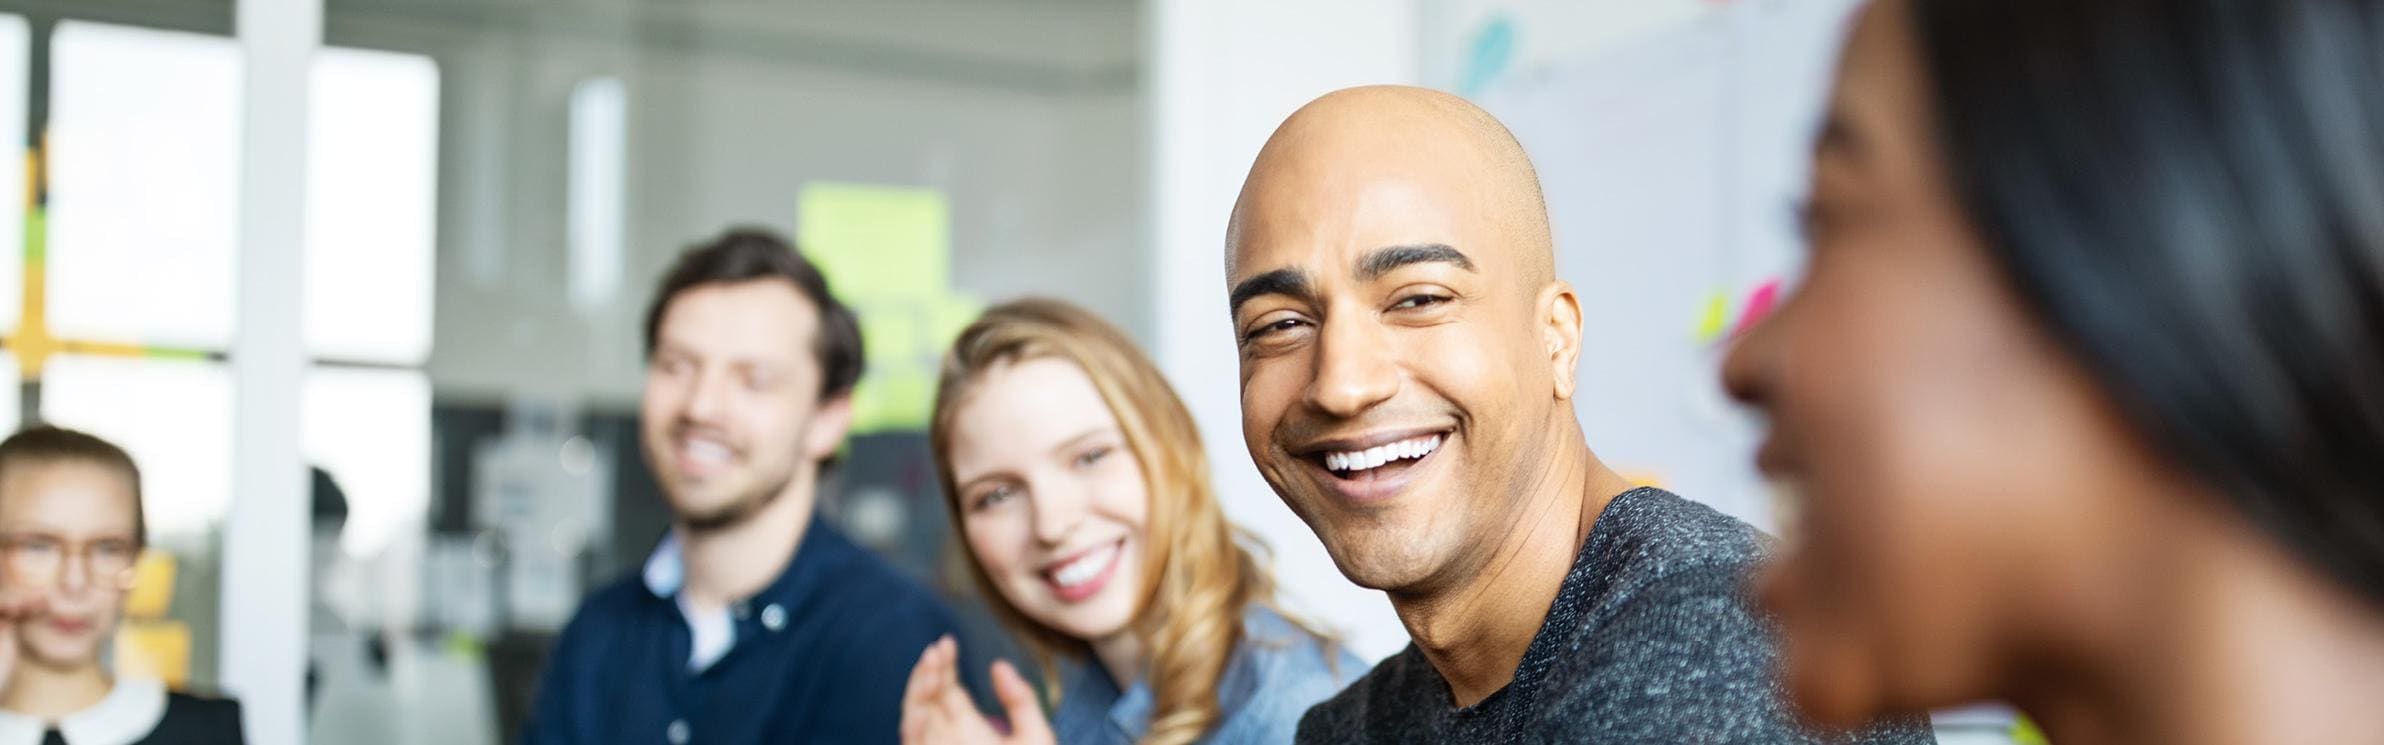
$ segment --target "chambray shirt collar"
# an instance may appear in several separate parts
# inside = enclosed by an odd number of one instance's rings
[[[1090,657],[1062,664],[1062,697],[1054,712],[1054,726],[1062,741],[1069,741],[1069,734],[1094,722],[1101,723],[1098,743],[1132,743],[1141,740],[1149,728],[1154,699],[1147,680],[1138,679],[1121,692],[1115,680],[1096,659]],[[1244,618],[1244,631],[1249,634],[1231,655],[1218,688],[1220,711],[1231,712],[1243,710],[1258,689],[1259,664],[1254,655],[1271,653],[1291,640],[1261,634],[1283,624],[1267,609],[1261,607],[1249,609]]]

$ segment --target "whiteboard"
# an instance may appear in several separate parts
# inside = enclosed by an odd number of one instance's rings
[[[1849,0],[1750,0],[1583,59],[1515,73],[1486,88],[1476,100],[1513,130],[1539,169],[1555,232],[1558,272],[1578,289],[1586,321],[1575,405],[1591,446],[1608,464],[1632,478],[1654,482],[1770,531],[1775,525],[1769,495],[1751,461],[1760,426],[1723,396],[1718,376],[1727,341],[1702,333],[1720,302],[1726,326],[1737,322],[1752,294],[1769,281],[1793,285],[1803,255],[1793,216],[1807,179],[1811,138],[1824,111],[1837,50],[1855,3]]]

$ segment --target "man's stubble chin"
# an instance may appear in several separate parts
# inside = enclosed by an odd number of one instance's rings
[[[1436,574],[1448,548],[1444,544],[1446,536],[1436,534],[1435,526],[1399,519],[1404,516],[1382,515],[1373,519],[1351,518],[1351,524],[1339,526],[1332,539],[1325,541],[1328,552],[1343,575],[1355,584],[1374,590],[1397,593],[1415,589]]]

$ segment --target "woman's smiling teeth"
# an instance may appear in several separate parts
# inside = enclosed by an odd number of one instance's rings
[[[1435,450],[1442,442],[1442,435],[1433,434],[1378,446],[1359,451],[1326,453],[1323,457],[1327,469],[1342,475],[1350,475],[1380,467],[1391,462],[1423,458]]]
[[[1099,577],[1117,557],[1120,544],[1111,542],[1046,571],[1053,582],[1063,588],[1078,587]]]

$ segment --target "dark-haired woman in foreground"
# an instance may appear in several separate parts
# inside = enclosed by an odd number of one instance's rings
[[[1809,275],[1793,299],[1735,350],[1724,373],[1732,392],[1769,412],[1774,432],[1758,460],[1808,501],[1797,539],[1761,590],[1784,624],[1787,685],[1808,716],[1832,724],[1980,699],[2008,699],[2045,727],[2053,743],[2384,743],[2384,2],[2354,0],[1883,0],[1864,13],[1843,60],[1830,123],[1816,148]]]

